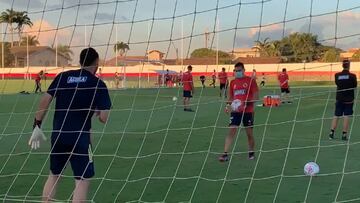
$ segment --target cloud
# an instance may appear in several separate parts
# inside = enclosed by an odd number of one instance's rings
[[[128,20],[130,19],[125,16],[120,16],[120,20],[125,21],[130,21]]]
[[[27,9],[29,2],[29,8],[43,8],[44,4],[41,0],[32,0],[28,1],[18,0],[1,0],[1,4],[2,3],[9,5],[9,9],[12,5],[14,9],[15,10],[19,8],[26,9]]]
[[[33,26],[30,28],[31,27],[26,27],[24,31],[24,32],[29,34],[30,35],[35,35],[37,36],[39,41],[42,46],[51,46],[54,42],[56,36],[57,38],[59,43],[66,44],[68,41],[71,34],[70,31],[58,29],[56,33],[56,27],[49,23],[48,21],[44,20],[38,20],[33,22]]]
[[[283,26],[279,24],[274,24],[272,25],[266,26],[261,28],[261,30],[262,34],[263,32],[265,33],[278,32],[283,30]],[[251,28],[248,34],[250,38],[251,37],[255,37],[254,36],[258,35],[258,33],[260,29],[260,28]]]
[[[300,28],[300,32],[307,33],[309,32],[318,36],[318,39],[323,39],[324,37],[324,33],[323,35],[325,28],[326,30],[326,24],[324,23],[312,23],[310,27],[310,31],[309,28],[309,24],[305,24]]]
[[[51,1],[52,2],[48,1],[47,8],[50,9],[61,9],[63,5],[64,7],[65,8],[70,7],[74,7],[79,5],[79,1],[77,0],[57,0],[59,1],[54,3],[53,0]],[[81,0],[80,3],[80,5],[97,4],[98,2],[98,0]]]
[[[360,13],[358,13],[351,11],[344,11],[346,12],[341,12],[339,15],[339,17],[345,19],[343,20],[354,21],[360,20]]]
[[[101,22],[108,21],[106,22],[113,21],[114,19],[114,15],[112,12],[111,14],[107,13],[97,13],[96,18],[96,20]],[[124,21],[128,21],[129,19],[125,16],[121,15],[120,17],[115,16],[115,21],[119,20]],[[91,19],[95,18],[94,17],[93,15],[89,15],[87,16],[86,17],[86,18]]]
[[[319,40],[323,43],[329,45],[335,45],[335,32],[338,38],[336,42],[336,46],[340,48],[346,49],[350,48],[359,43],[358,36],[355,36],[360,34],[359,30],[355,28],[360,27],[360,13],[355,11],[346,11],[338,14],[337,21],[336,25],[336,14],[333,14],[314,18],[312,23],[310,32],[317,35]],[[299,30],[302,32],[309,32],[309,24],[301,26],[303,27]],[[327,41],[321,41],[325,39]],[[343,39],[342,37],[347,37]]]
[[[110,21],[114,19],[114,14],[104,13],[97,13],[96,18],[96,20],[103,21]]]
[[[285,36],[291,33],[293,29],[287,29],[283,30],[283,25],[281,24],[275,24],[273,25],[265,26],[261,28],[260,32],[260,28],[252,28],[247,30],[239,31],[237,32],[239,33],[236,39],[236,46],[241,47],[251,47],[253,46],[255,41],[259,40],[263,40],[267,38],[271,40],[275,40],[279,39],[283,36],[283,32]],[[259,35],[260,33],[260,37],[259,39]]]
[[[43,9],[44,4],[42,4],[44,3],[38,0],[31,0],[29,3],[29,7],[32,8],[39,8]],[[19,5],[23,5],[23,1],[22,0],[20,4],[19,2]]]
[[[327,41],[322,41],[322,43],[332,45],[334,44],[334,40],[331,39],[335,37],[335,32],[336,14],[328,14],[330,15],[318,16],[313,18],[311,22],[310,33],[316,34],[319,40],[330,39]],[[360,12],[352,11],[347,11],[339,13],[338,18],[338,22],[337,33],[338,37],[347,36],[360,33],[356,28],[360,26]],[[254,41],[258,40],[259,28],[252,28],[247,30],[240,30],[238,36],[236,40],[236,45],[239,47],[250,47],[254,45]],[[263,40],[268,37],[272,40],[280,39],[283,35],[283,24],[282,23],[261,27],[260,40]],[[292,24],[286,25],[285,36],[286,36],[296,31],[305,33],[309,32],[309,20],[303,20]],[[350,38],[340,39],[337,42],[337,46],[340,48],[346,49],[358,44],[359,40],[357,36],[349,37]]]
[[[251,28],[248,34],[249,38],[253,40],[254,41],[259,40],[263,40],[267,38],[268,38],[271,40],[277,40],[282,38],[284,34],[284,36],[286,36],[293,32],[293,30],[288,28],[285,28],[284,30],[283,24],[275,24],[273,25],[265,26],[261,28],[261,32],[259,28]]]

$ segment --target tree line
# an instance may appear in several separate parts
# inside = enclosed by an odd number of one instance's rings
[[[340,49],[333,46],[329,46],[321,44],[318,39],[318,36],[311,33],[303,33],[295,32],[279,40],[271,40],[270,38],[266,38],[262,40],[255,41],[253,48],[259,53],[260,57],[276,57],[280,58],[282,62],[289,63],[300,63],[316,61],[325,62],[336,62],[340,60],[340,53],[344,51]],[[191,58],[198,58],[215,57],[217,53],[216,50],[204,48],[196,49],[191,53]],[[219,62],[223,62],[227,63],[232,58],[231,54],[223,51],[219,51]],[[360,49],[351,58],[360,60]]]
[[[333,46],[328,46],[321,44],[318,40],[318,36],[311,33],[302,33],[296,32],[285,37],[280,40],[271,40],[267,38],[262,41],[255,41],[255,48],[260,52],[260,56],[267,57],[280,57],[283,62],[310,62],[314,61],[329,62],[335,62],[340,60],[340,54],[343,50],[340,49]]]
[[[5,39],[1,39],[2,43],[1,41],[0,45],[4,47],[0,49],[0,55],[4,55],[4,65],[7,67],[14,65],[14,57],[11,53],[11,48],[15,46],[39,46],[40,44],[39,39],[38,41],[38,36],[32,35],[28,35],[24,36],[23,31],[26,26],[31,27],[33,26],[33,23],[28,15],[27,11],[18,11],[11,9],[7,9],[0,14],[0,23],[6,24],[11,36],[10,42],[2,41]],[[50,47],[54,50],[65,57],[70,61],[72,60],[73,52],[70,48],[70,46],[59,44],[58,45]],[[14,36],[15,32],[18,36],[18,40],[14,42]],[[0,64],[2,64],[2,57],[0,57]],[[4,53],[1,51],[4,50]]]

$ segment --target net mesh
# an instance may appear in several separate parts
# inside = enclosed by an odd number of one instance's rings
[[[41,202],[43,185],[49,173],[50,142],[44,142],[39,150],[32,150],[26,145],[32,130],[32,123],[41,95],[31,93],[35,90],[33,79],[41,69],[46,73],[41,86],[45,91],[57,73],[78,68],[79,54],[83,48],[91,46],[98,50],[101,60],[97,76],[103,79],[109,88],[113,106],[110,112],[110,119],[104,126],[93,119],[92,140],[96,174],[91,180],[91,188],[88,194],[87,202],[211,202],[357,202],[360,198],[357,190],[360,168],[357,163],[359,143],[358,133],[358,108],[356,99],[349,134],[349,141],[327,140],[333,114],[336,89],[333,83],[333,75],[341,69],[340,59],[355,53],[352,60],[356,61],[356,49],[339,54],[357,46],[360,3],[356,0],[308,0],[304,1],[288,0],[69,0],[49,1],[45,0],[5,0],[0,2],[1,8],[27,12],[33,26],[16,27],[17,23],[1,22],[2,58],[0,108],[0,200],[4,202]],[[282,68],[287,68],[290,76],[291,96],[294,104],[277,107],[256,107],[254,132],[256,147],[256,160],[247,160],[247,140],[244,128],[240,128],[231,150],[231,157],[228,163],[218,163],[218,157],[223,151],[224,139],[228,132],[229,116],[223,113],[226,99],[219,96],[219,90],[208,86],[202,87],[198,78],[201,74],[207,76],[206,85],[210,83],[213,72],[218,73],[223,66],[227,72],[232,72],[235,61],[244,61],[248,72],[255,68],[259,83],[264,72],[266,85],[260,89],[260,96],[280,94],[276,78]],[[187,65],[193,65],[196,91],[191,103],[193,113],[182,111],[182,88],[178,82],[180,71],[184,72]],[[292,52],[288,47],[276,48],[283,39],[289,39],[296,34],[310,33],[317,36],[316,43],[324,49],[313,50],[304,45]],[[73,194],[74,179],[69,165],[63,174],[57,190],[56,201],[64,202],[71,201]],[[311,160],[320,164],[320,173],[315,177],[304,176],[303,166]],[[43,125],[44,132],[49,137],[52,131],[52,120],[55,109],[51,106]],[[196,57],[193,50],[205,48],[212,53],[202,58]],[[305,44],[309,39],[300,37],[290,43]],[[168,84],[165,79],[167,69],[171,72],[172,82]],[[352,62],[352,72],[359,73],[358,62]],[[334,57],[325,62],[325,56],[335,52]],[[339,128],[335,136],[340,137]]]

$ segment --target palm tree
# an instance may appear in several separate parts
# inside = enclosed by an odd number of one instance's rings
[[[280,52],[281,46],[281,45],[280,41],[276,40],[271,42],[270,43],[270,44],[268,48],[268,52],[269,56],[281,56],[281,50]]]
[[[22,37],[21,40],[20,45],[22,46],[26,46],[28,44],[30,46],[36,46],[40,44],[36,36],[32,35],[28,35],[27,37]]]
[[[72,60],[73,52],[70,48],[69,46],[65,45],[63,45],[59,44],[55,49],[54,47],[55,51],[57,49],[58,54],[60,54],[66,57],[70,61]]]
[[[255,40],[255,44],[254,48],[258,50],[260,52],[260,56],[265,57],[272,57],[281,56],[281,42],[277,40],[273,41],[269,41],[269,38],[267,38],[262,41],[257,40],[256,42]]]
[[[262,41],[259,40],[255,41],[255,45],[254,48],[258,50],[260,52],[260,56],[269,56],[269,49],[271,46],[271,41],[270,43],[269,38],[266,38]]]
[[[15,21],[17,23],[17,27],[15,29],[17,30],[19,37],[19,42],[21,38],[22,39],[21,35],[24,28],[26,26],[32,27],[33,24],[28,16],[26,11],[22,11],[20,12],[16,12],[16,16]],[[20,47],[20,42],[19,45]]]
[[[6,9],[6,11],[2,12],[0,16],[0,23],[4,23],[8,24],[11,36],[11,48],[13,45],[13,33],[14,29],[13,27],[13,23],[16,23],[17,13],[17,11],[15,11],[12,9]]]
[[[126,51],[130,50],[129,45],[123,42],[117,42],[114,46],[114,51],[115,53],[119,52],[120,56],[123,56],[126,52]]]

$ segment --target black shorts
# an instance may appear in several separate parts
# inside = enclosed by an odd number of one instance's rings
[[[92,155],[91,145],[79,145],[77,146],[64,144],[60,142],[55,143],[57,144],[52,143],[52,150],[50,156],[50,168],[51,172],[55,175],[60,175],[64,171],[66,167],[68,162],[70,162],[73,171],[74,179],[87,179],[93,177],[95,173],[94,170],[94,165]]]
[[[242,123],[244,127],[252,127],[254,123],[254,118],[253,113],[232,112],[231,115],[230,119],[230,123],[229,126],[240,126],[241,122]]]
[[[220,90],[222,90],[227,88],[226,85],[227,84],[220,84]]]
[[[183,97],[188,98],[192,98],[192,94],[191,91],[188,91],[184,90],[183,93]]]
[[[338,101],[335,104],[335,116],[339,117],[342,116],[349,116],[353,115],[353,103],[346,103]]]
[[[281,93],[290,93],[290,92],[289,88],[281,88]]]

